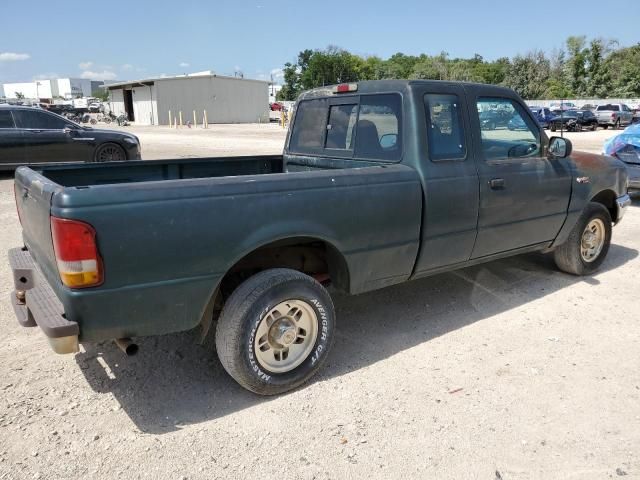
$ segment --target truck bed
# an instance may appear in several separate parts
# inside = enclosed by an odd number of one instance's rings
[[[64,187],[70,187],[145,182],[154,181],[220,177],[279,173],[284,172],[282,155],[261,156],[221,157],[208,158],[118,162],[74,165],[34,166],[30,167],[52,181]]]
[[[207,303],[226,272],[249,253],[279,240],[297,238],[325,242],[343,258],[349,275],[348,291],[356,293],[404,281],[411,275],[418,249],[421,220],[422,190],[416,170],[404,165],[321,159],[293,158],[285,163],[282,156],[153,161],[18,168],[16,172],[16,201],[22,224],[24,242],[38,267],[64,306],[66,318],[80,325],[80,339],[95,341],[141,335],[159,334],[189,329],[199,322]],[[76,291],[61,285],[51,239],[50,216],[73,219],[88,223],[95,229],[97,245],[104,267],[104,284]]]

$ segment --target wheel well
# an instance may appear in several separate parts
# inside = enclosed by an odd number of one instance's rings
[[[591,202],[599,203],[606,207],[609,211],[612,219],[614,223],[617,222],[616,194],[611,190],[605,190],[600,192],[595,196],[591,200]]]
[[[347,292],[349,288],[349,274],[347,264],[342,254],[332,245],[325,241],[306,237],[296,237],[273,242],[260,247],[245,256],[230,268],[222,280],[218,292],[217,304],[224,301],[244,280],[261,271],[273,268],[288,268],[302,272],[313,277],[324,285],[330,284],[339,290]]]

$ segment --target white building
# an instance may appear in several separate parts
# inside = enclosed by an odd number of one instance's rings
[[[91,96],[92,92],[92,80],[75,78],[61,78],[59,79],[44,79],[31,82],[13,83],[7,83],[3,85],[4,93],[7,99],[16,99],[18,92],[28,99],[52,99],[56,97],[61,97],[67,99],[82,97]]]
[[[216,75],[210,72],[201,73],[184,76],[155,78],[133,81],[114,83],[104,86],[108,89],[111,111],[117,115],[124,114],[131,120],[140,125],[167,125],[175,120],[179,122],[181,113],[183,124],[194,121],[194,110],[196,123],[201,124],[206,111],[207,123],[255,123],[268,121],[269,100],[268,93],[269,82],[264,81]]]

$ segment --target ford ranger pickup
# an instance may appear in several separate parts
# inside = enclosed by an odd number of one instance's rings
[[[572,151],[571,141],[558,137],[548,138],[525,103],[512,91],[501,87],[454,82],[385,80],[336,85],[307,91],[298,99],[282,155],[20,167],[15,174],[15,196],[25,244],[9,252],[15,290],[11,295],[18,321],[25,327],[40,327],[56,353],[78,352],[79,344],[115,340],[128,354],[137,350],[132,338],[200,328],[202,335],[215,334],[216,351],[224,368],[240,385],[259,394],[277,394],[299,386],[317,372],[328,356],[337,327],[330,290],[356,294],[524,252],[540,251],[552,254],[559,269],[573,275],[592,275],[606,259],[614,224],[620,222],[629,203],[625,165],[616,158]],[[521,128],[482,128],[481,118],[500,115],[514,120]]]

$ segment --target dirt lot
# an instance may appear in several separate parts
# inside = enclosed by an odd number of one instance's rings
[[[0,478],[154,478],[171,479],[300,478],[569,479],[640,478],[640,329],[637,302],[640,285],[640,209],[637,202],[614,232],[613,245],[601,272],[590,278],[578,278],[557,272],[548,256],[527,255],[458,271],[351,298],[336,297],[339,324],[336,344],[328,363],[312,383],[292,393],[274,398],[261,398],[242,390],[225,374],[211,349],[193,345],[192,333],[140,339],[140,355],[128,359],[111,343],[90,347],[74,357],[53,355],[41,331],[19,328],[8,301],[11,286],[5,251],[21,242],[10,176],[0,179],[0,253],[0,332]],[[168,129],[128,128],[141,136],[145,158],[233,153],[277,153],[282,146],[283,131],[272,124],[252,127],[221,126],[205,131],[176,132]],[[569,134],[578,147],[598,151],[609,132]]]

